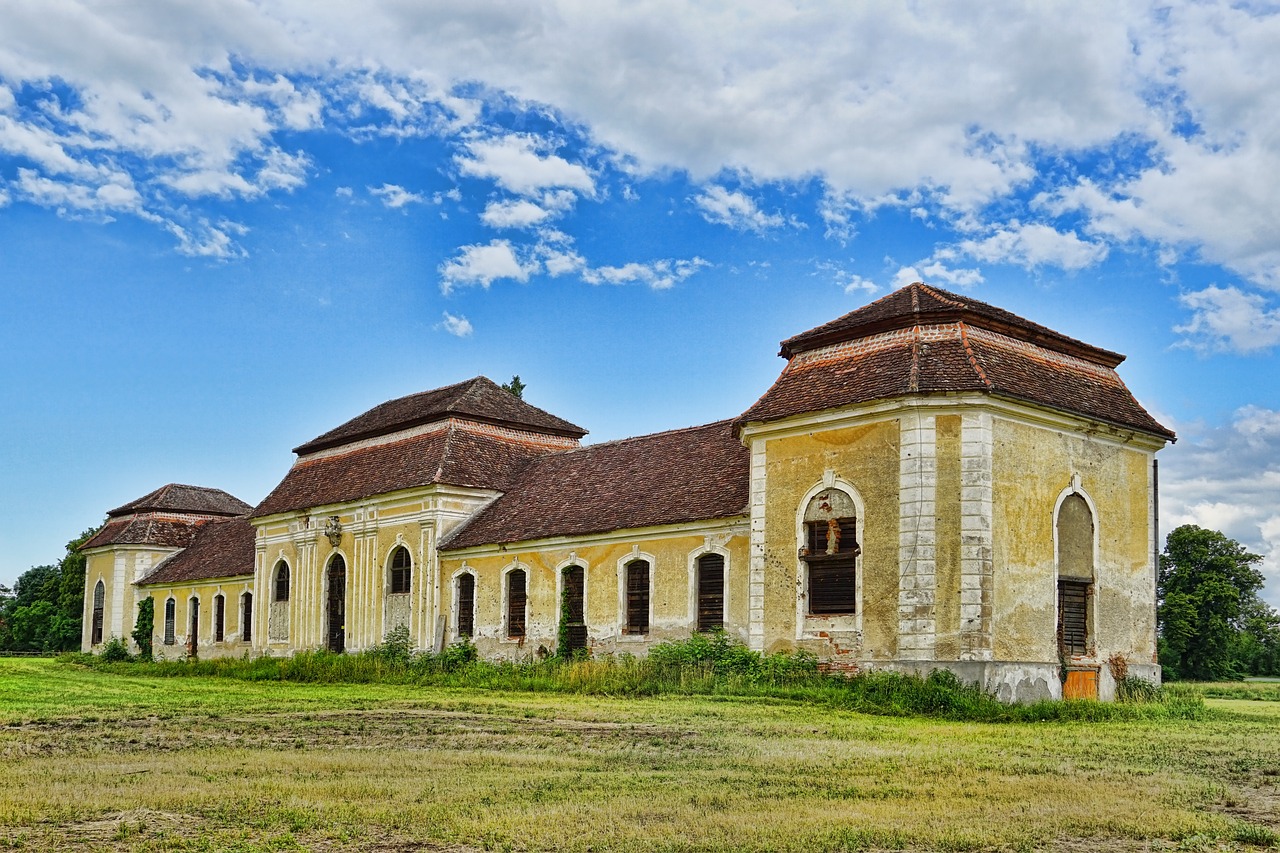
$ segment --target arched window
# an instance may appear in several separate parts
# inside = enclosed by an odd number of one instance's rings
[[[475,575],[468,573],[463,573],[456,578],[457,595],[456,634],[460,637],[471,637],[474,633],[475,581]]]
[[[1058,640],[1061,653],[1066,657],[1087,655],[1092,644],[1089,627],[1090,604],[1093,592],[1094,568],[1094,526],[1093,515],[1088,503],[1079,493],[1071,493],[1060,503],[1056,522],[1058,546]]]
[[[561,613],[560,617],[565,629],[566,646],[562,651],[565,655],[588,647],[589,632],[585,619],[585,594],[586,578],[584,566],[579,565],[571,565],[564,568],[561,573],[562,583]]]
[[[725,587],[725,560],[723,555],[712,553],[706,553],[697,558],[697,631],[704,632],[722,629],[724,625]]]
[[[649,632],[650,588],[650,565],[647,560],[637,559],[629,562],[625,565],[626,603],[626,621],[623,633],[631,635],[642,635]]]
[[[164,614],[164,644],[169,645],[174,645],[176,641],[176,631],[175,627],[176,615],[176,601],[171,597],[166,600]]]
[[[407,548],[400,546],[393,551],[389,565],[390,577],[390,593],[395,594],[409,593],[411,585],[411,557]]]
[[[289,600],[290,590],[290,585],[289,566],[283,559],[277,563],[275,573],[274,600],[278,602],[284,602]]]
[[[847,615],[856,613],[857,599],[856,570],[860,546],[857,539],[856,509],[852,498],[839,488],[827,488],[812,498],[806,506],[803,519],[804,528],[799,553],[807,568],[806,582],[808,613],[814,615]]]
[[[225,634],[225,597],[221,594],[217,594],[214,599],[214,642],[223,642]]]
[[[523,569],[514,569],[506,574],[507,594],[507,636],[511,638],[524,638],[526,634],[527,590],[527,575]]]
[[[92,628],[91,645],[97,645],[103,642],[105,587],[103,581],[99,580],[95,587],[93,597]]]
[[[247,643],[252,641],[252,633],[253,615],[252,604],[253,596],[251,592],[246,592],[242,595],[241,614],[241,637],[242,641]]]

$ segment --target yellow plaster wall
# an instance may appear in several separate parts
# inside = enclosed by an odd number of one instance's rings
[[[202,658],[231,656],[239,657],[251,649],[251,644],[242,640],[241,596],[252,589],[252,577],[200,581],[153,587],[144,587],[139,590],[143,598],[149,594],[154,600],[153,656],[162,659],[176,659],[186,657],[189,652],[190,602],[193,596],[199,599],[199,615],[196,654]],[[224,638],[222,642],[215,641],[215,597],[220,594],[225,598]],[[174,644],[165,644],[165,601],[171,597],[175,600]],[[260,605],[255,596],[254,605],[255,612]]]
[[[898,591],[899,471],[900,428],[897,418],[866,425],[814,431],[803,435],[767,439],[766,464],[764,632],[766,652],[801,646],[821,656],[851,656],[874,660],[891,660],[896,652]],[[796,607],[799,564],[796,519],[804,495],[822,482],[827,468],[858,490],[866,509],[859,536],[862,548],[862,598],[861,635],[797,640]]]
[[[86,560],[85,595],[82,628],[82,650],[91,651],[102,647],[91,645],[93,600],[94,589],[100,579],[104,585],[103,643],[115,636],[129,643],[131,633],[136,622],[136,604],[146,595],[134,585],[134,581],[150,572],[160,561],[178,550],[133,547],[116,547],[88,554]]]
[[[592,654],[631,652],[642,656],[651,644],[690,636],[695,623],[691,611],[690,556],[706,551],[706,535],[647,536],[639,532],[635,539],[620,543],[584,545],[533,550],[514,547],[500,554],[464,557],[441,556],[442,602],[447,618],[446,644],[455,640],[457,623],[452,583],[457,572],[468,570],[476,575],[474,644],[485,657],[517,659],[534,655],[541,645],[549,652],[555,652],[559,612],[557,569],[575,563],[586,568],[585,614]],[[722,542],[724,537],[712,537],[712,543],[727,552],[726,630],[745,641],[748,615],[748,536],[735,535]],[[651,561],[651,614],[649,634],[641,636],[622,636],[625,613],[619,582],[619,561],[628,562],[637,554]],[[503,571],[518,562],[527,569],[527,627],[524,642],[506,638],[503,587]]]
[[[1096,654],[1090,659],[1100,663],[1117,651],[1133,662],[1150,662],[1155,654],[1154,588],[1149,515],[1151,453],[1147,451],[998,418],[993,421],[994,656],[998,660],[1057,661],[1056,588],[1054,541],[1054,507],[1060,495],[1078,473],[1081,487],[1096,507],[1097,546],[1094,601]]]

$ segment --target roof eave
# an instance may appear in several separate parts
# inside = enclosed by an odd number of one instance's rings
[[[789,359],[798,354],[824,346],[914,326],[961,322],[1033,343],[1113,369],[1125,361],[1124,355],[1045,330],[1009,323],[964,309],[943,309],[907,314],[817,334],[803,333],[780,342],[779,356]]]

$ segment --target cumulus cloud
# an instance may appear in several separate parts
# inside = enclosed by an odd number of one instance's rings
[[[594,179],[582,165],[572,163],[556,154],[546,152],[548,143],[526,134],[510,134],[504,136],[473,141],[466,146],[467,153],[454,159],[464,175],[492,180],[505,189],[516,194],[527,195],[549,188],[564,188],[590,195],[595,191]]]
[[[692,200],[707,221],[718,224],[723,224],[741,230],[760,232],[782,226],[785,221],[781,213],[767,214],[760,210],[754,199],[740,192],[728,190],[720,186],[711,185]]]
[[[1238,410],[1229,425],[1205,430],[1184,429],[1181,441],[1160,453],[1162,530],[1166,532],[1184,523],[1223,531],[1265,558],[1261,567],[1269,582],[1265,595],[1273,606],[1280,606],[1280,411],[1248,405]]]
[[[474,244],[461,247],[458,255],[441,265],[439,272],[441,277],[440,286],[441,292],[447,295],[460,286],[478,285],[486,289],[496,280],[509,279],[525,283],[539,268],[538,262],[522,262],[511,243],[505,240],[494,240],[487,244]]]
[[[184,203],[258,198],[305,184],[309,165],[292,140],[318,129],[352,134],[437,135],[461,146],[454,167],[533,205],[499,201],[487,208],[484,223],[500,228],[541,228],[554,212],[541,195],[551,188],[600,199],[620,175],[622,198],[648,177],[681,174],[700,187],[690,197],[707,218],[755,234],[791,221],[792,211],[764,211],[749,195],[720,186],[723,175],[740,176],[754,186],[817,183],[823,199],[815,212],[830,240],[854,240],[859,218],[888,207],[921,212],[929,223],[980,222],[947,244],[959,255],[927,259],[961,286],[980,274],[966,261],[1086,269],[1120,246],[1138,245],[1218,264],[1242,278],[1241,288],[1280,290],[1280,182],[1258,179],[1280,171],[1280,65],[1274,61],[1280,14],[1265,5],[1175,2],[1163,6],[1048,3],[1024,8],[921,5],[731,6],[597,4],[592,6],[409,4],[380,0],[355,5],[213,0],[180,11],[135,4],[8,4],[0,53],[0,153],[66,189],[26,195],[31,202],[69,210],[95,204],[168,222]],[[90,196],[104,186],[134,187],[140,201],[132,208]],[[1032,208],[1051,219],[1030,224]],[[123,169],[130,182],[106,178]]]
[[[1266,301],[1261,295],[1245,292],[1236,287],[1211,286],[1199,291],[1183,293],[1178,299],[1193,313],[1186,324],[1175,327],[1175,331],[1184,335],[1183,344],[1204,352],[1220,351],[1250,354],[1268,351],[1280,344],[1280,309],[1267,307]]]
[[[468,337],[472,334],[474,330],[470,321],[463,316],[457,316],[445,311],[440,325],[446,332],[457,337]]]
[[[380,199],[385,206],[392,209],[401,209],[412,203],[421,203],[426,201],[424,196],[410,191],[399,185],[385,183],[379,187],[368,187],[368,193]]]

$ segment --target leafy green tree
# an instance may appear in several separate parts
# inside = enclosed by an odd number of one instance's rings
[[[58,564],[33,567],[19,577],[9,595],[0,594],[0,651],[23,651],[46,652],[71,650],[79,647],[82,628],[86,558],[78,552],[79,546],[97,531],[89,530],[67,544],[64,556]]]
[[[1176,679],[1217,680],[1238,677],[1249,669],[1246,655],[1265,663],[1265,631],[1261,637],[1252,632],[1267,624],[1267,614],[1276,615],[1257,596],[1263,585],[1263,576],[1254,566],[1263,559],[1220,532],[1185,524],[1169,533],[1160,563],[1158,589],[1159,658],[1167,673]]]
[[[523,400],[523,391],[528,386],[520,380],[519,375],[514,375],[509,383],[503,383],[500,387],[512,394],[518,398]]]

